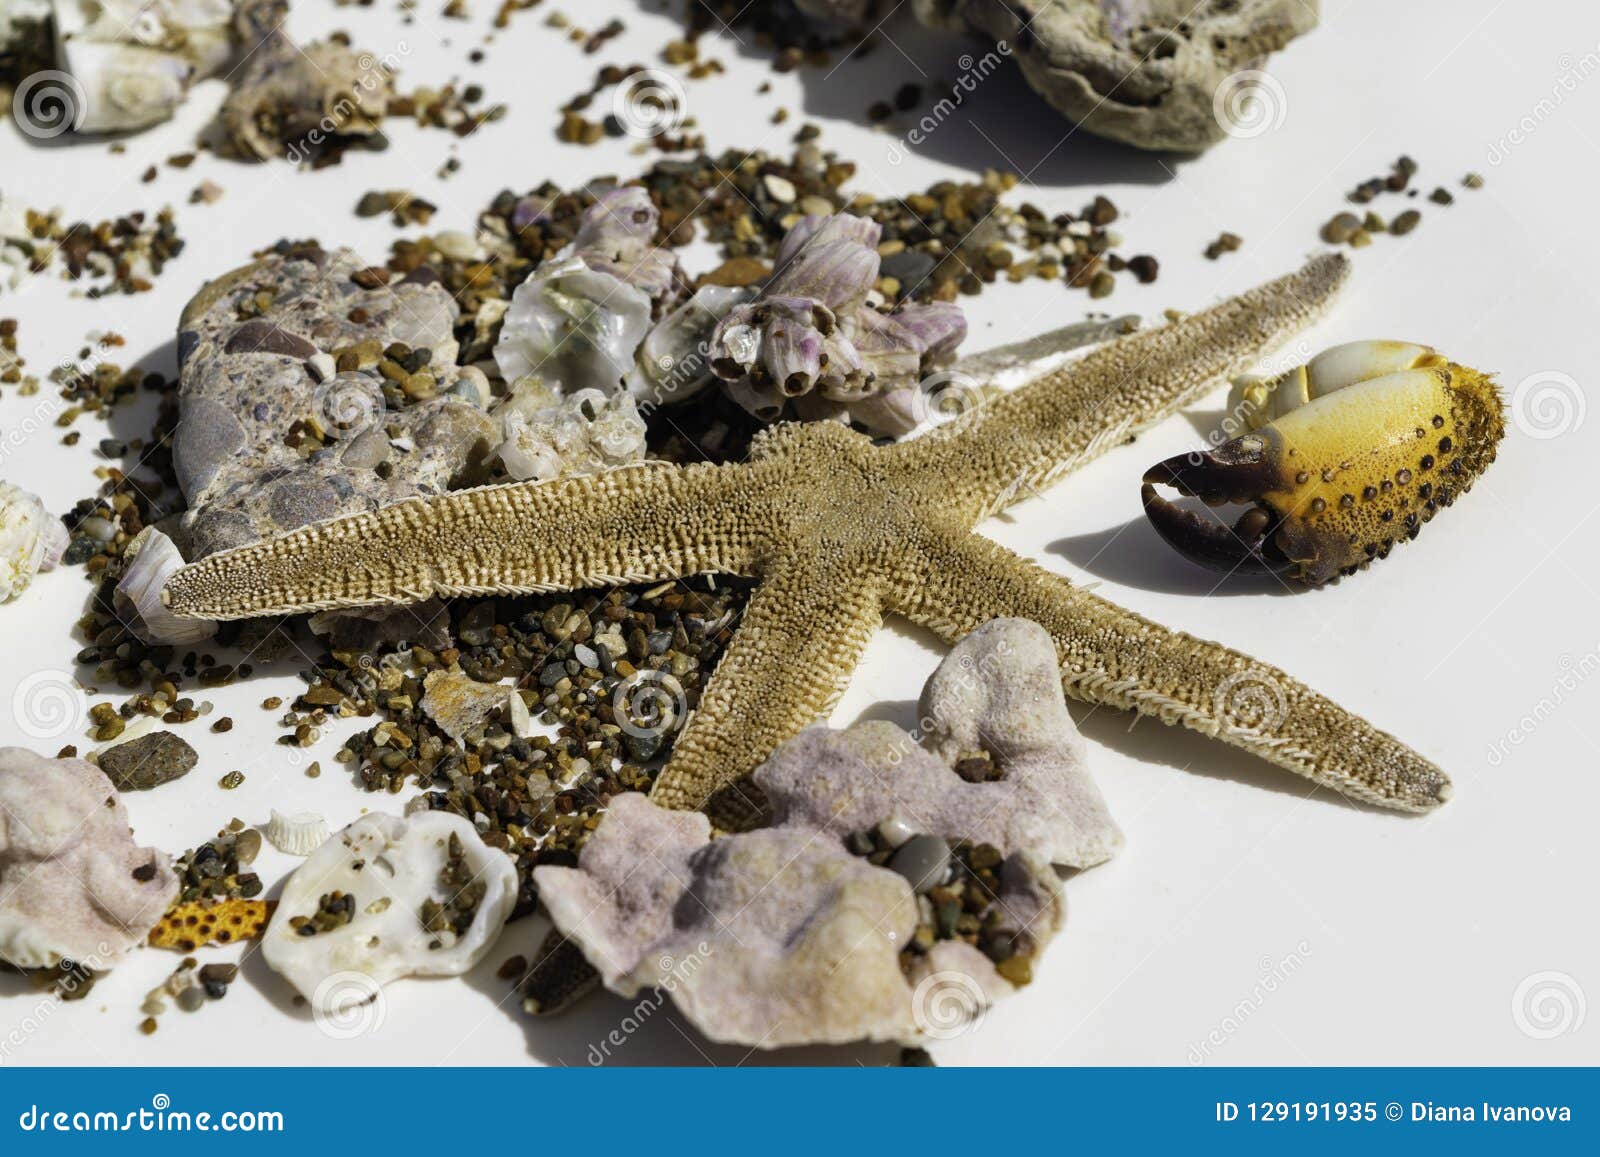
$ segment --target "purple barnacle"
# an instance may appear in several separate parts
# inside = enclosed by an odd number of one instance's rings
[[[953,357],[956,349],[967,336],[968,328],[962,307],[954,303],[934,302],[925,304],[913,303],[903,306],[892,315],[897,322],[914,335],[921,348],[924,369],[944,364]]]
[[[645,189],[633,185],[611,190],[603,195],[585,212],[575,238],[564,254],[581,257],[590,268],[610,274],[644,292],[654,300],[665,298],[681,283],[676,255],[670,250],[656,243],[660,215]]]
[[[904,433],[914,425],[911,393],[922,370],[946,362],[967,331],[958,306],[942,304],[912,305],[894,313],[883,313],[868,302],[878,277],[880,227],[870,219],[840,214],[828,217],[808,216],[795,225],[780,246],[776,271],[753,303],[732,308],[714,331],[710,357],[714,373],[727,382],[729,395],[763,421],[781,417],[786,399],[806,397],[805,415],[833,418],[845,413],[882,433]],[[901,396],[893,406],[867,405],[868,400],[891,392]]]

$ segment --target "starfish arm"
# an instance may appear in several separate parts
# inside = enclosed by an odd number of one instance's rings
[[[776,562],[748,601],[741,623],[653,789],[653,799],[662,806],[687,809],[704,807],[714,792],[747,776],[782,742],[825,716],[847,686],[852,671],[882,620],[877,590],[861,580],[862,569],[790,558]]]
[[[556,480],[483,487],[430,498],[411,498],[374,511],[311,524],[273,539],[217,553],[176,572],[162,594],[173,613],[193,617],[229,619],[367,605],[415,602],[434,595],[507,594],[602,586],[704,573],[753,574],[758,549],[760,489],[742,466],[676,468],[644,466]]]
[[[972,525],[1167,416],[1248,367],[1288,337],[1318,319],[1348,275],[1349,264],[1341,255],[1315,257],[1302,269],[1171,324],[1112,341],[1075,362],[976,407],[959,420],[891,449],[899,464],[943,505]]]
[[[891,584],[885,591],[886,608],[927,626],[952,643],[991,618],[1007,615],[1032,619],[1051,631],[1062,663],[1064,690],[1080,700],[1138,712],[1218,738],[1356,800],[1403,811],[1425,811],[1449,799],[1450,783],[1442,771],[1403,744],[1278,669],[1224,646],[1167,629],[1091,594],[982,537],[929,534],[913,560],[923,574],[917,583]]]

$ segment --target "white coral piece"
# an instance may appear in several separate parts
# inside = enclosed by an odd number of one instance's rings
[[[346,998],[349,992],[332,992],[323,985],[342,973],[360,973],[367,985],[376,987],[405,976],[460,975],[483,958],[500,934],[518,896],[517,874],[509,856],[486,845],[469,822],[450,813],[431,811],[404,818],[380,814],[365,815],[319,847],[286,881],[277,912],[263,935],[261,952],[267,963],[312,1001]],[[421,913],[425,901],[448,901],[454,888],[441,881],[451,836],[458,840],[473,878],[486,888],[471,923],[462,935],[425,930]],[[292,918],[317,913],[322,896],[337,890],[353,897],[353,919],[339,927],[303,936],[290,924]]]
[[[330,833],[326,820],[319,813],[303,812],[288,816],[274,809],[270,813],[269,821],[262,830],[264,836],[273,847],[286,854],[301,857],[309,856],[329,840]]]
[[[644,458],[646,426],[629,394],[609,394],[590,388],[562,398],[535,377],[519,380],[511,394],[491,415],[500,420],[503,440],[494,450],[509,477],[516,480],[549,479],[564,475],[590,473],[639,462]]]
[[[68,537],[62,524],[47,511],[39,498],[9,483],[0,482],[0,602],[10,601],[25,590],[37,573],[50,570],[58,564],[68,543]]]
[[[162,589],[172,574],[183,567],[184,561],[171,539],[156,527],[147,527],[127,545],[123,558],[125,569],[114,590],[113,605],[119,619],[144,642],[165,645],[185,645],[211,638],[219,625],[211,620],[180,618],[169,611],[162,600]]]
[[[65,959],[100,971],[111,967],[119,957],[143,941],[178,893],[178,881],[164,853],[136,845],[121,798],[105,774],[82,759],[49,759],[19,747],[0,748],[0,959],[22,969],[52,966]]]

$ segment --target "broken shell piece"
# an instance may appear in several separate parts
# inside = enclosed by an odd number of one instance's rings
[[[50,514],[37,497],[9,483],[0,482],[0,602],[10,601],[26,589],[36,574],[54,569],[68,544],[68,536],[60,521]]]
[[[510,478],[521,481],[591,473],[644,460],[646,426],[630,395],[586,388],[563,398],[536,378],[518,380],[510,396],[491,416],[499,419],[504,438],[493,452]]]
[[[285,34],[277,32],[267,37],[241,68],[237,84],[222,107],[221,120],[233,148],[245,158],[267,160],[283,155],[294,164],[313,156],[332,138],[366,137],[376,133],[387,110],[393,78],[387,63],[331,39],[297,47]]]
[[[151,946],[188,953],[205,946],[235,943],[260,938],[277,905],[277,901],[235,898],[216,901],[189,901],[173,904],[149,933],[148,942]]]
[[[18,747],[0,748],[0,960],[21,968],[42,968],[66,959],[99,971],[112,967],[120,956],[141,942],[178,894],[178,881],[164,853],[135,844],[125,807],[109,779],[94,766],[80,759],[50,759]]]
[[[82,105],[73,110],[73,128],[83,132],[123,131],[145,127],[168,119],[182,103],[193,83],[218,71],[233,57],[235,46],[252,47],[261,33],[246,13],[250,9],[276,7],[274,0],[52,0],[57,65],[74,80],[73,99]]]
[[[461,743],[472,731],[482,729],[497,711],[503,724],[514,736],[527,737],[532,732],[532,720],[520,693],[514,686],[481,682],[463,673],[450,671],[434,671],[424,681],[425,692],[421,702],[422,710],[452,738]]]
[[[265,837],[274,848],[289,855],[304,857],[311,855],[328,840],[330,833],[325,819],[317,813],[303,812],[288,816],[272,809],[268,823],[262,830]]]
[[[175,645],[191,644],[213,637],[219,624],[211,620],[178,618],[167,609],[161,598],[161,592],[168,578],[185,564],[172,539],[155,527],[146,527],[126,546],[123,557],[123,573],[114,590],[113,603],[118,619],[145,643]]]
[[[557,930],[580,949],[608,988],[628,997],[651,985],[666,989],[690,1021],[712,1039],[763,1047],[869,1039],[907,1041],[976,1018],[991,1000],[1028,981],[1033,960],[1064,921],[1064,898],[1052,862],[1088,867],[1114,853],[1122,839],[1082,766],[1082,744],[1065,706],[1053,644],[1042,627],[1018,620],[997,620],[968,635],[945,659],[925,689],[922,708],[933,751],[888,722],[870,721],[841,732],[817,726],[779,746],[753,777],[772,809],[773,827],[712,839],[705,815],[668,811],[633,793],[616,797],[574,868],[538,866],[533,877]],[[963,939],[936,939],[922,905],[946,883],[958,840],[979,851],[997,875],[984,925],[1014,953],[998,963]],[[875,830],[895,853],[885,866],[851,850],[854,841]]]
[[[634,355],[650,326],[652,309],[649,295],[609,273],[590,268],[580,256],[547,263],[515,289],[493,355],[507,382],[535,375],[568,392],[592,387],[614,393],[634,365]]]
[[[585,211],[576,234],[570,245],[554,256],[558,259],[574,256],[582,258],[589,268],[611,275],[658,300],[678,289],[681,276],[675,251],[656,242],[660,214],[645,188],[627,185],[601,194],[594,205]]]
[[[497,939],[515,902],[519,884],[510,857],[485,845],[468,820],[436,810],[404,818],[377,814],[364,816],[322,845],[286,881],[277,913],[262,939],[262,954],[267,963],[308,999],[315,999],[322,982],[339,972],[359,972],[377,986],[407,975],[459,975],[478,962]]]
[[[1170,545],[1193,561],[1224,572],[1272,572],[1314,586],[1361,569],[1420,532],[1421,526],[1465,492],[1494,459],[1504,428],[1503,400],[1491,376],[1450,361],[1429,347],[1403,342],[1359,342],[1338,346],[1270,381],[1246,378],[1234,386],[1233,409],[1249,430],[1211,450],[1176,456],[1153,466],[1145,475],[1141,499],[1152,526]],[[1164,483],[1209,505],[1251,504],[1231,528],[1176,506],[1156,491]]]

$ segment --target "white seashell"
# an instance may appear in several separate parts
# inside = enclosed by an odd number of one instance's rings
[[[52,0],[58,64],[74,79],[83,102],[73,127],[82,132],[117,131],[144,127],[169,118],[183,101],[192,82],[221,68],[233,54],[233,0]]]
[[[592,269],[581,257],[549,262],[516,288],[493,354],[507,382],[538,373],[567,392],[593,387],[614,394],[634,363],[635,353],[651,325],[652,302],[645,293],[612,274]]]
[[[520,481],[595,472],[644,460],[646,427],[631,396],[624,393],[609,395],[598,389],[582,389],[562,398],[537,378],[523,378],[516,383],[509,397],[492,413],[501,423],[503,439],[494,452],[510,477]]]
[[[9,601],[21,593],[37,573],[50,570],[58,563],[67,545],[68,537],[60,521],[49,514],[37,497],[9,483],[0,482],[0,602]]]
[[[501,932],[517,898],[518,882],[512,859],[482,842],[470,822],[449,813],[431,810],[406,817],[378,814],[366,815],[323,844],[286,881],[277,912],[263,935],[261,952],[267,963],[308,999],[319,1001],[349,995],[349,987],[334,980],[342,974],[358,973],[367,1000],[377,995],[378,986],[405,976],[460,975],[483,959]],[[426,931],[421,915],[424,902],[449,900],[452,887],[441,881],[452,835],[459,841],[469,873],[486,888],[470,924],[459,936]],[[337,890],[352,897],[352,918],[347,924],[308,936],[297,933],[290,920],[316,913],[322,896]]]
[[[218,624],[211,620],[180,618],[169,611],[162,600],[162,590],[170,576],[185,564],[170,537],[154,527],[147,527],[129,544],[124,553],[124,572],[114,591],[113,604],[119,619],[143,641],[149,643],[179,645],[199,642],[214,636]]]
[[[272,809],[268,823],[262,830],[265,837],[273,847],[286,854],[302,857],[309,856],[328,841],[330,833],[325,819],[317,813],[307,812],[286,816]]]

